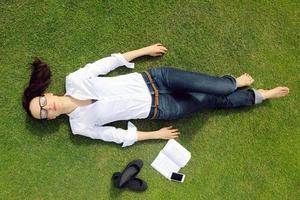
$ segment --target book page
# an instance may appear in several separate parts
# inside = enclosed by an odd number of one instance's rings
[[[171,138],[162,150],[166,156],[167,156],[180,167],[184,167],[190,159],[191,157],[191,153],[187,150],[180,144],[175,140]]]
[[[169,179],[172,172],[178,172],[180,169],[180,167],[178,166],[161,151],[152,163],[151,166],[159,172],[165,177],[168,179]]]

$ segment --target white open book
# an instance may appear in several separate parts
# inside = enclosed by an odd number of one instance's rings
[[[151,166],[159,172],[168,179],[169,179],[172,172],[178,172],[181,168],[185,166],[190,159],[192,154],[176,141],[174,139],[170,139],[164,147],[159,153],[158,155],[152,163]]]

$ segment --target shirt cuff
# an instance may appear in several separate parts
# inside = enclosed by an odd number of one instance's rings
[[[130,146],[130,145],[134,144],[137,140],[137,129],[134,124],[133,124],[130,122],[128,122],[128,126],[127,133],[124,139],[124,141],[122,147]]]
[[[117,58],[118,61],[120,62],[120,66],[124,65],[128,68],[129,68],[133,69],[134,67],[134,63],[129,62],[124,58],[122,54],[118,53],[114,53],[116,54],[111,54],[111,56]]]

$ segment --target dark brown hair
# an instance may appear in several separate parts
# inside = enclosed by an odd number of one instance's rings
[[[43,94],[48,87],[51,82],[51,74],[50,67],[44,62],[40,59],[38,58],[34,58],[34,60],[32,64],[31,65],[31,74],[30,81],[28,86],[24,91],[22,99],[22,103],[23,107],[26,111],[29,116],[33,117],[31,112],[29,108],[30,103],[32,99]]]

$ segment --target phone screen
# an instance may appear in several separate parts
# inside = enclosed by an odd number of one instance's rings
[[[183,175],[182,174],[172,173],[171,178],[172,180],[181,181],[183,177]]]

